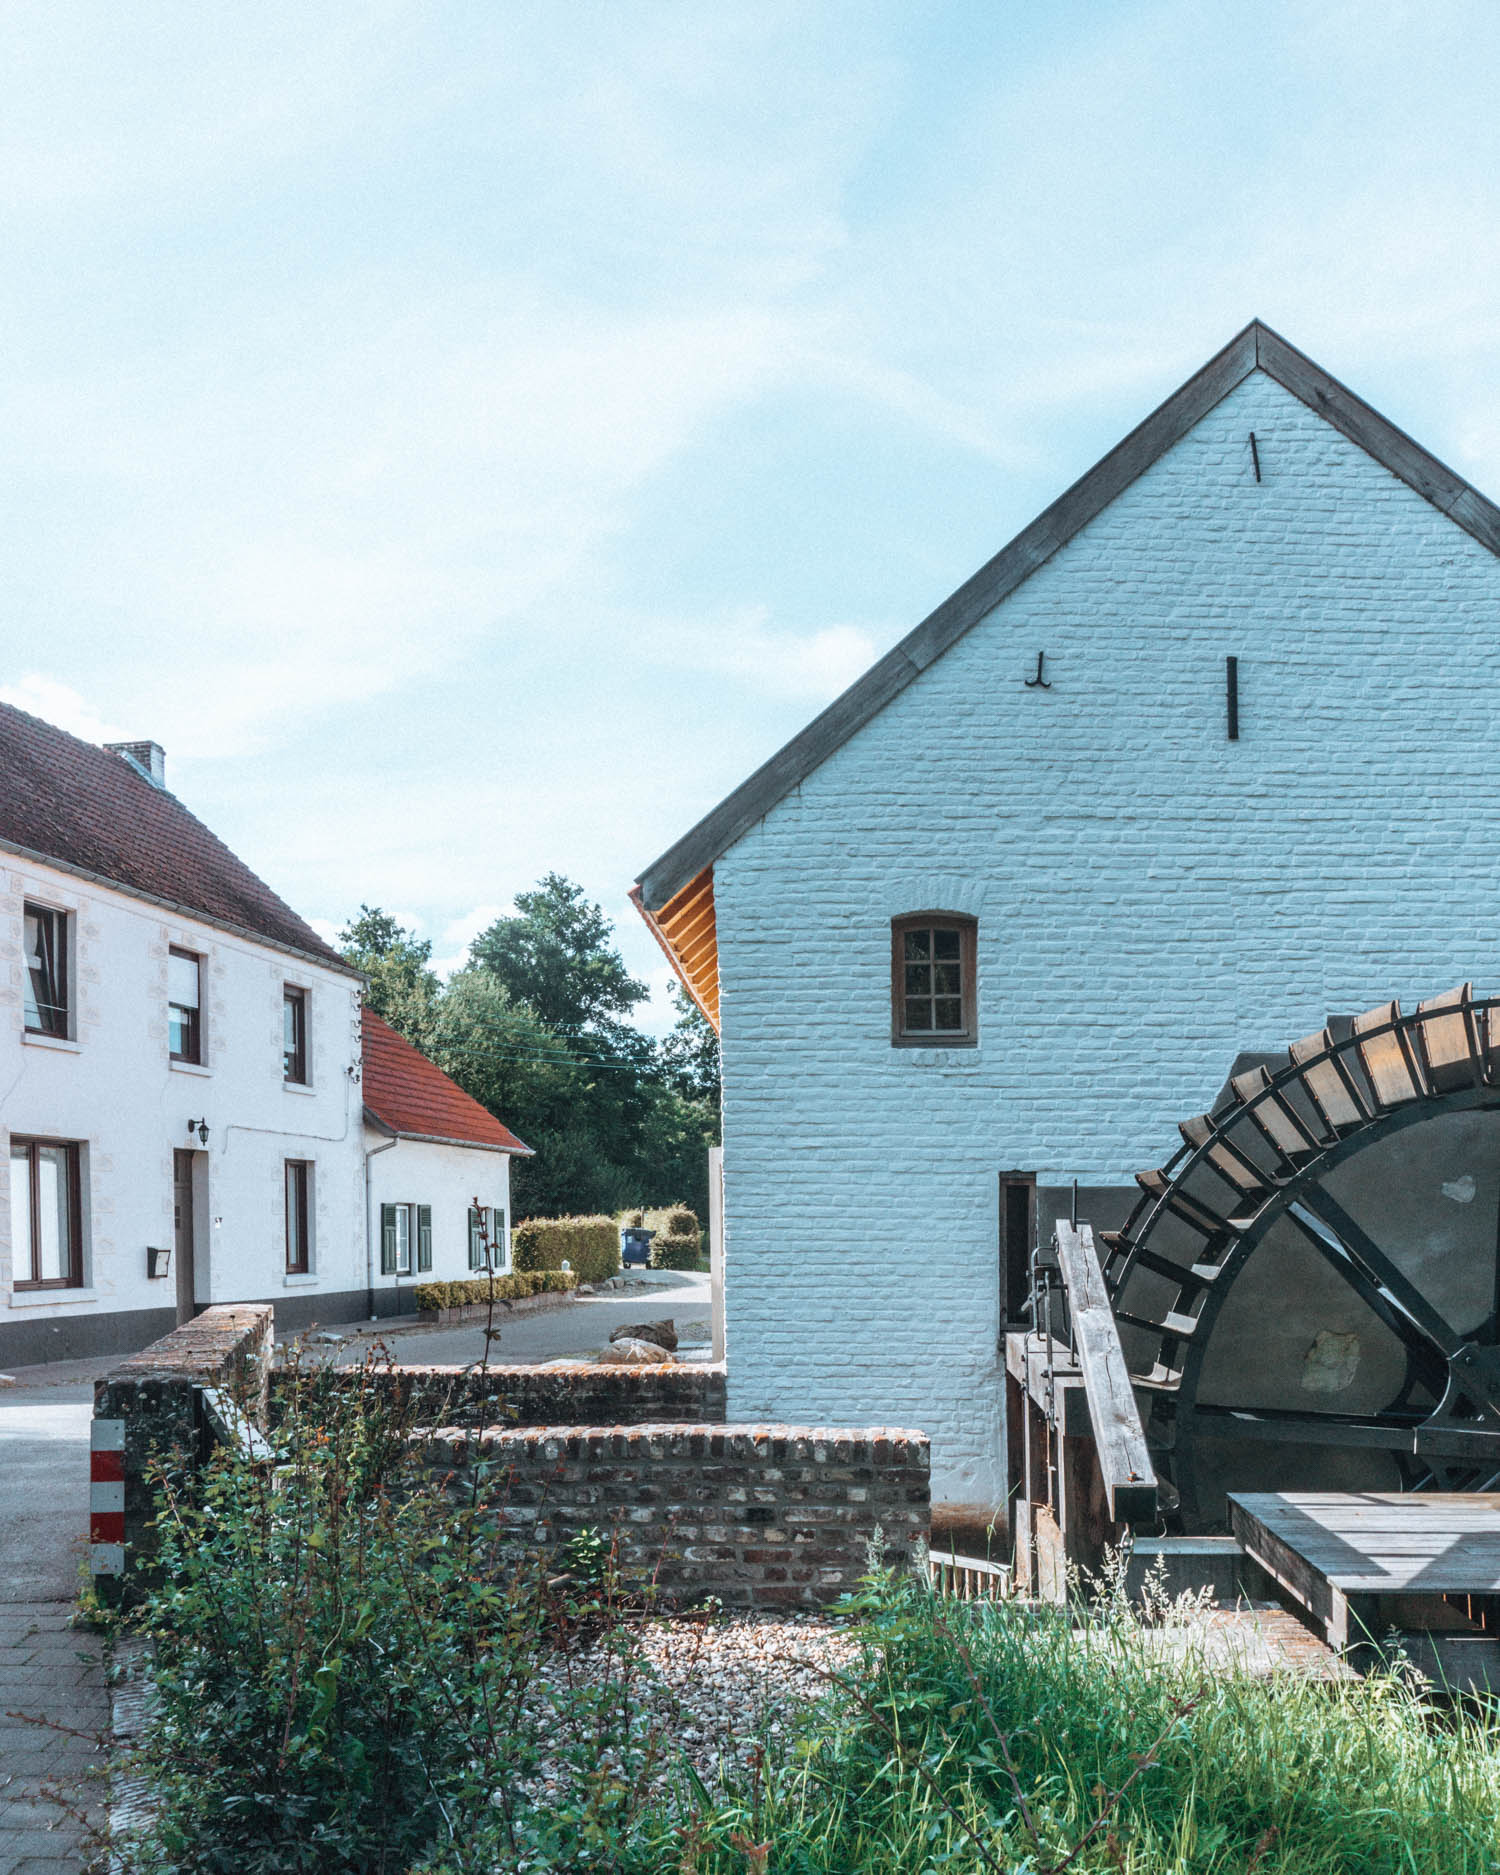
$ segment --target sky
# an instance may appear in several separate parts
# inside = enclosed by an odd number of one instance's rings
[[[173,790],[325,935],[371,903],[430,936],[443,967],[548,869],[573,876],[615,917],[627,961],[653,987],[647,1026],[669,1022],[667,966],[625,898],[642,870],[1254,316],[1264,319],[1493,497],[1500,482],[1500,5],[1460,0],[1205,0],[643,4],[93,4],[10,0],[0,12],[0,696],[91,738],[159,740]]]

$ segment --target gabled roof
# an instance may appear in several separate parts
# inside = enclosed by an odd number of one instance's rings
[[[16,708],[0,704],[0,847],[109,885],[167,908],[310,958],[355,976],[359,975],[181,803],[128,758],[85,741]]]
[[[1256,368],[1264,372],[1494,553],[1500,553],[1500,509],[1271,329],[1255,320],[824,711],[643,872],[633,896],[701,1007],[708,999],[701,985],[695,987],[673,949],[666,926],[679,894],[685,907],[704,870],[956,641],[1052,556]]]
[[[363,1096],[366,1119],[381,1130],[404,1138],[484,1148],[528,1156],[531,1150],[371,1009],[362,1009],[363,1062]]]

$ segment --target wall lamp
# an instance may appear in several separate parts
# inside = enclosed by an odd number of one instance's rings
[[[147,1246],[148,1279],[165,1278],[169,1274],[172,1252],[170,1247]]]
[[[190,1138],[195,1132],[201,1144],[206,1147],[209,1136],[209,1127],[206,1117],[198,1120],[189,1119],[187,1123],[187,1133]]]

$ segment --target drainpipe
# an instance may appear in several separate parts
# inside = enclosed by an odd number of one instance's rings
[[[365,1151],[364,1158],[365,1208],[366,1214],[367,1284],[369,1316],[370,1321],[376,1320],[375,1303],[375,1259],[370,1162],[372,1158],[393,1148],[400,1143],[400,1135],[395,1135],[383,1144]]]

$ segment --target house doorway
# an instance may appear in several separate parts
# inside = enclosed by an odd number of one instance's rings
[[[176,1322],[180,1326],[192,1320],[196,1312],[195,1301],[194,1152],[176,1148],[173,1157],[174,1264],[176,1271]]]

